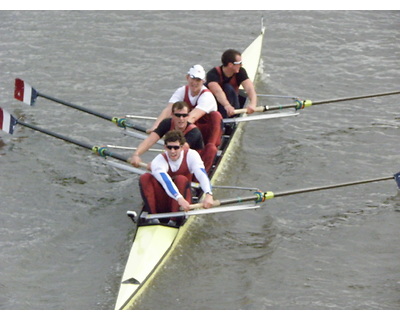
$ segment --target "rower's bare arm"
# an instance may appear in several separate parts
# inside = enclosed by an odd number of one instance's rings
[[[219,103],[224,106],[229,103],[225,94],[220,85],[216,82],[210,82],[208,85],[209,90],[211,91],[216,98]]]
[[[163,120],[172,116],[172,107],[173,103],[169,103],[163,110],[157,118],[151,128],[146,131],[149,133],[155,130],[161,122]]]
[[[136,150],[128,160],[129,163],[136,167],[139,167],[140,162],[142,161],[140,157],[143,154],[151,148],[160,138],[158,134],[154,132],[151,132],[149,136],[144,140],[139,145]]]
[[[232,112],[234,111],[234,107],[232,106],[227,98],[225,93],[222,89],[220,85],[216,82],[210,82],[208,85],[209,90],[212,92],[216,99],[226,110],[229,116],[233,115]]]
[[[188,122],[193,123],[194,123],[206,114],[206,112],[197,108],[194,108],[189,114]]]
[[[257,97],[253,82],[249,79],[247,79],[241,83],[250,101],[248,105],[247,106],[247,113],[250,114],[254,112],[257,104]]]

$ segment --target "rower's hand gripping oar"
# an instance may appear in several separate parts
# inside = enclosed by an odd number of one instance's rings
[[[207,209],[202,209],[202,204],[201,203],[190,205],[191,211],[185,212],[177,212],[165,213],[149,214],[143,217],[147,220],[159,218],[157,219],[176,217],[186,217],[192,215],[208,214],[212,213],[234,211],[250,209],[255,209],[260,206],[234,206],[226,207],[229,209],[225,211],[223,205],[236,204],[244,202],[253,201],[257,204],[266,200],[279,197],[324,190],[349,186],[395,179],[398,188],[400,191],[400,171],[392,176],[388,176],[371,179],[355,181],[338,184],[302,189],[276,193],[272,192],[265,192],[259,191],[255,192],[253,196],[235,198],[219,200],[214,200],[214,203],[213,208]],[[220,207],[217,211],[214,207]],[[199,208],[201,210],[194,210]]]
[[[118,126],[122,128],[129,128],[137,130],[146,133],[146,128],[139,125],[133,123],[127,119],[123,118],[115,117],[86,108],[72,103],[66,102],[57,98],[49,96],[45,94],[39,92],[34,88],[22,79],[16,78],[15,83],[14,98],[27,104],[31,106],[35,104],[37,97],[41,97],[54,102],[73,108],[104,119],[110,121],[114,123]]]
[[[400,94],[400,91],[395,91],[391,92],[388,92],[359,96],[340,98],[325,100],[317,101],[305,100],[301,101],[296,99],[295,103],[285,105],[275,106],[269,106],[265,105],[256,107],[254,111],[259,112],[273,111],[291,108],[295,108],[297,110],[304,109],[305,107],[309,107],[314,105],[318,105],[332,103],[347,101],[362,99],[391,95]],[[247,108],[242,108],[244,109],[239,109],[235,110],[235,114],[241,114],[247,112]]]

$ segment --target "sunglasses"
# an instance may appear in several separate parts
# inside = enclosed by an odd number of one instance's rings
[[[170,145],[166,145],[166,149],[167,148],[170,150],[175,149],[173,150],[177,150],[181,148],[181,146],[172,145],[174,146]]]
[[[241,65],[242,63],[242,61],[236,61],[232,62],[234,65]]]
[[[179,118],[182,117],[187,117],[188,115],[188,113],[174,113],[175,116]]]

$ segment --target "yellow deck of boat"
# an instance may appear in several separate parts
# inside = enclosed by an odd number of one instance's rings
[[[115,309],[132,309],[139,300],[140,297],[155,277],[164,264],[168,261],[169,256],[174,253],[174,249],[188,233],[187,231],[192,225],[197,217],[191,215],[183,226],[177,228],[159,225],[139,226],[137,230],[121,282],[119,292],[115,306]],[[250,79],[254,82],[258,71],[262,48],[264,29],[262,26],[261,34],[245,49],[242,55],[243,66],[246,70]],[[234,134],[231,139],[211,179],[212,185],[217,185],[223,174],[229,160],[229,156],[237,146],[243,130],[244,123],[239,123]]]

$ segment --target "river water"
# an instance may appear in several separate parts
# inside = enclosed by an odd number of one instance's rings
[[[230,47],[242,50],[259,34],[261,15],[266,27],[262,56],[263,72],[255,84],[259,94],[291,95],[314,101],[400,90],[400,12],[378,11],[0,11],[0,106],[28,122],[88,143],[134,146],[140,141],[123,135],[117,127],[106,121],[39,98],[34,108],[13,99],[14,78],[21,77],[42,93],[113,115],[137,114],[157,116],[175,89],[185,83],[185,74],[191,65],[199,63],[208,69],[218,64],[221,52]],[[257,310],[272,309],[400,309],[399,197],[394,180],[278,198],[266,202],[256,211],[202,216],[190,231],[189,240],[177,248],[177,252],[143,298],[137,309],[253,309]],[[114,170],[89,151],[20,126],[13,136],[0,133],[0,192],[1,196],[0,253],[0,310],[74,310],[113,309],[134,228],[124,213],[128,210],[139,210],[141,204],[136,175]],[[315,106],[302,110],[298,117],[256,122],[246,126],[237,153],[233,155],[223,184],[254,187],[276,192],[389,176],[400,170],[399,140],[400,114],[398,95]],[[287,104],[290,100],[261,97],[260,104]],[[218,197],[233,196],[233,192],[221,192]],[[148,162],[154,154],[143,158]]]

